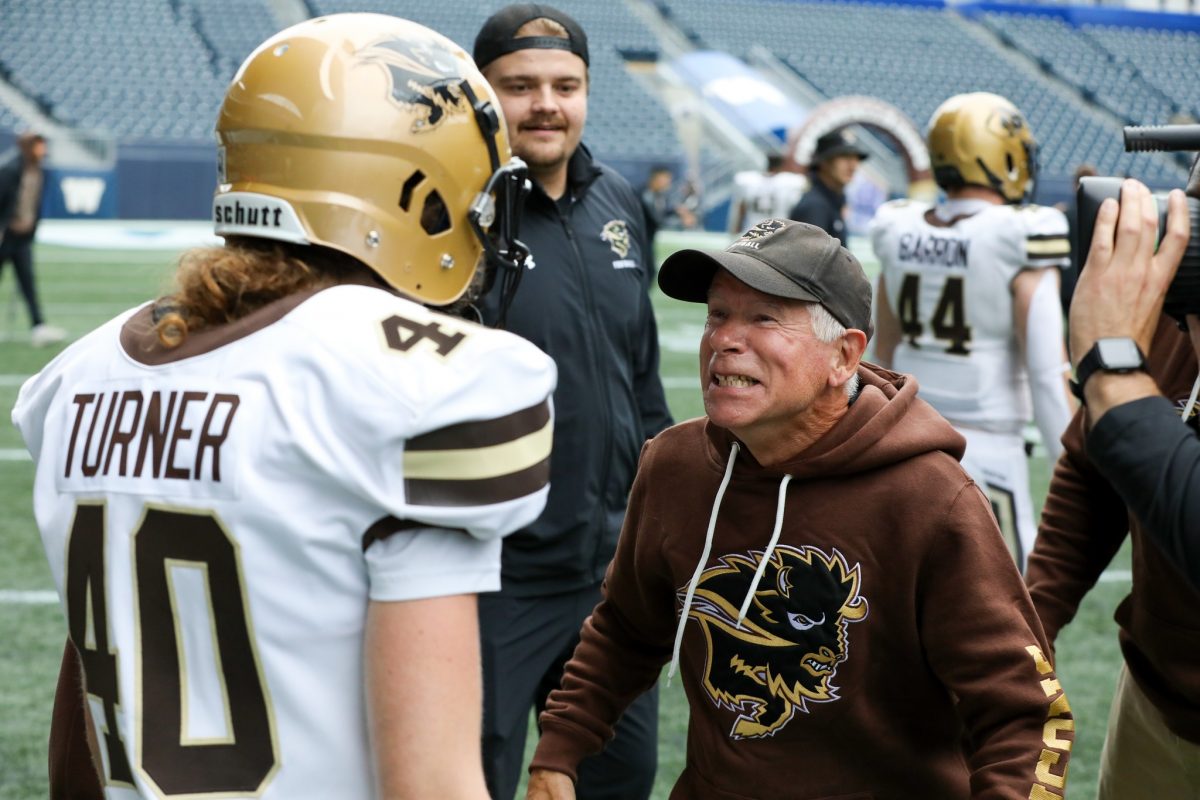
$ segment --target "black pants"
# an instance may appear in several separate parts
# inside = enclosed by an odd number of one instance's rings
[[[541,714],[549,692],[558,686],[564,666],[578,642],[581,625],[601,597],[598,585],[574,592],[540,597],[515,597],[502,593],[480,594],[479,603],[484,679],[483,751],[485,775],[493,800],[512,800],[522,773],[530,708]],[[585,759],[580,765],[576,793],[579,800],[644,800],[651,795],[657,764],[658,686],[631,703],[615,729],[615,737],[602,753]]]
[[[33,237],[28,235],[18,235],[7,232],[0,241],[0,277],[2,277],[5,263],[11,261],[14,266],[19,287],[24,299],[28,311],[32,327],[44,323],[37,297],[33,269],[32,251]]]

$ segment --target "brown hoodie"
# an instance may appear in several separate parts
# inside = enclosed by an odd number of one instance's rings
[[[625,705],[655,682],[672,653],[681,611],[686,605],[679,664],[691,711],[686,768],[675,787],[672,798],[1060,798],[1074,729],[1069,707],[1046,658],[1046,639],[986,501],[958,464],[964,440],[916,394],[916,380],[863,364],[861,393],[840,421],[818,442],[786,464],[764,469],[729,432],[699,418],[662,432],[645,446],[617,553],[606,576],[605,597],[584,625],[581,642],[540,719],[543,731],[532,765],[573,775],[580,758],[601,748]]]

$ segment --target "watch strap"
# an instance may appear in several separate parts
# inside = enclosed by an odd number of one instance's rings
[[[1084,397],[1083,389],[1089,379],[1098,371],[1104,371],[1120,374],[1145,370],[1145,356],[1135,342],[1134,347],[1139,357],[1139,362],[1135,365],[1117,367],[1106,365],[1102,360],[1099,342],[1096,342],[1080,361],[1075,371],[1075,379],[1069,381],[1069,388],[1073,395],[1083,403]]]

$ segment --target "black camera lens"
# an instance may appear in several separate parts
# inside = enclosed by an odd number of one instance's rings
[[[1187,201],[1190,224],[1190,238],[1178,271],[1169,288],[1163,309],[1181,324],[1188,313],[1200,314],[1200,200],[1189,196]],[[1076,199],[1077,212],[1076,250],[1079,270],[1083,269],[1091,246],[1096,218],[1100,206],[1105,199],[1112,198],[1119,201],[1123,178],[1111,177],[1084,177],[1080,181]],[[1156,202],[1158,214],[1158,230],[1156,249],[1165,231],[1168,206],[1168,194],[1155,191],[1152,195]]]

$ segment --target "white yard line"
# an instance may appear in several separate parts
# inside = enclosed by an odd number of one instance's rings
[[[23,448],[0,448],[0,462],[10,462],[31,461],[31,457],[27,450]]]
[[[0,590],[0,605],[44,605],[57,604],[59,600],[57,592],[53,590]]]

